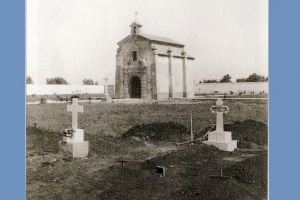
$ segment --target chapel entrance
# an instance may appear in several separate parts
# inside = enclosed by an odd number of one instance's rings
[[[130,80],[130,87],[129,85],[130,93],[130,98],[141,98],[141,82],[139,77],[137,76],[133,76]]]

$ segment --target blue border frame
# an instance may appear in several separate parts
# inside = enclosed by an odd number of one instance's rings
[[[300,128],[299,130],[300,119],[299,115],[300,111],[299,101],[300,97],[299,88],[300,65],[299,61],[300,55],[300,28],[299,24],[300,14],[300,0],[269,0],[270,5],[269,34],[269,44],[270,88],[270,127],[269,131],[270,135],[270,154],[269,161],[270,171],[269,175],[270,197],[271,200],[293,200],[300,199],[300,178],[299,174],[300,166]]]
[[[270,0],[270,38],[270,111],[270,199],[275,200],[292,199],[290,200],[299,199],[300,165],[299,157],[300,149],[300,130],[295,126],[299,126],[300,120],[298,113],[300,113],[300,107],[298,104],[300,96],[299,82],[300,68],[299,58],[300,56],[300,31],[299,24],[300,14],[299,10],[300,6],[300,1],[296,0]],[[1,94],[3,95],[0,99],[1,111],[1,115],[0,164],[0,199],[25,199],[25,103],[24,105],[25,94],[25,1],[19,0],[8,0],[1,2],[0,20],[1,24],[0,38],[1,42],[0,53],[1,57],[0,61],[3,73],[0,82]]]
[[[0,55],[1,55],[0,64],[2,72],[0,81],[1,95],[0,101],[1,109],[0,120],[1,124],[0,151],[0,199],[6,200],[25,199],[25,123],[25,85],[24,87],[25,79],[25,1],[19,0],[9,0],[5,1],[1,1],[0,21],[1,26],[0,37],[1,42]]]

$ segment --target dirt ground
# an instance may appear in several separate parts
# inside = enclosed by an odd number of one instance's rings
[[[214,115],[207,110],[213,101],[208,101],[195,104],[165,105],[154,104],[134,105],[112,104],[84,104],[84,113],[79,116],[79,126],[85,130],[86,138],[90,143],[90,153],[88,158],[74,160],[67,154],[59,150],[58,145],[63,130],[70,126],[71,119],[66,110],[66,105],[31,105],[27,107],[27,199],[34,200],[47,199],[126,199],[130,200],[141,199],[189,199],[222,200],[232,199],[236,200],[267,199],[267,105],[266,101],[253,101],[246,103],[229,100],[225,103],[232,109],[225,117],[225,129],[233,132],[233,139],[240,139],[239,150],[232,152],[223,152],[213,147],[198,143],[182,145],[176,145],[189,139],[189,122],[190,112],[193,111],[194,130],[196,130],[196,137],[200,137],[214,121]],[[166,167],[166,177],[162,177],[154,170],[157,165]],[[240,111],[248,111],[241,114]]]

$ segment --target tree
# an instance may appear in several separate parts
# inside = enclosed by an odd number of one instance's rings
[[[268,79],[263,76],[259,75],[255,73],[252,74],[248,76],[250,77],[247,78],[247,82],[263,82],[268,81],[266,80]]]
[[[33,82],[30,76],[29,75],[26,79],[26,84],[33,84]]]
[[[83,79],[82,81],[83,85],[94,85],[94,81],[91,79]]]
[[[53,77],[55,78],[50,78],[46,79],[46,84],[63,84],[67,85],[68,84],[66,80],[64,78],[60,77]]]
[[[235,80],[238,82],[266,82],[268,81],[268,77],[266,77],[259,75],[255,73],[252,74],[247,77],[249,78],[242,78]]]
[[[223,76],[221,80],[220,78],[220,82],[223,83],[227,82],[231,82],[231,76],[228,74],[227,74]]]

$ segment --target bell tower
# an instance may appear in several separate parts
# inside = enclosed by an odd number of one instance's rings
[[[131,29],[131,36],[135,36],[139,34],[140,32],[140,28],[143,26],[137,22],[137,12],[135,12],[135,18],[134,22],[130,25]]]

